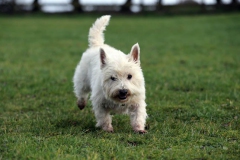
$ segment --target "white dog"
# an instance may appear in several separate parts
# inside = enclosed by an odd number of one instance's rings
[[[127,55],[120,51],[108,45],[104,44],[104,37],[103,32],[108,24],[110,19],[109,15],[98,18],[89,31],[89,48],[83,54],[80,63],[77,65],[73,79],[74,85],[74,90],[75,94],[78,99],[77,103],[79,108],[83,109],[86,105],[89,93],[91,92],[91,97],[90,97],[97,122],[96,126],[101,128],[106,131],[113,132],[111,112],[120,113],[125,113],[130,115],[131,124],[134,131],[140,133],[146,133],[145,128],[145,124],[147,115],[146,111],[145,94],[145,84],[143,74],[140,65],[140,49],[138,43],[133,46],[129,54]]]

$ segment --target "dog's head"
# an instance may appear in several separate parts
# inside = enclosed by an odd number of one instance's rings
[[[106,51],[102,49],[100,49],[100,55],[102,75],[102,85],[105,96],[108,99],[118,103],[130,103],[136,100],[139,96],[143,96],[145,99],[145,90],[143,74],[140,65],[140,48],[138,44],[135,44],[128,55],[123,54],[121,51],[113,50],[114,53],[106,53]]]

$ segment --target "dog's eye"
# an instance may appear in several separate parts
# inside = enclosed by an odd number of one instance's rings
[[[131,73],[130,75],[129,73],[127,78],[129,81],[132,77]]]
[[[116,81],[118,79],[112,76],[111,77],[110,79],[113,81]]]

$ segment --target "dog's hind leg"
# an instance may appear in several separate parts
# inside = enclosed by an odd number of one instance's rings
[[[80,95],[78,98],[77,102],[77,106],[78,106],[80,110],[84,109],[87,103],[88,95],[88,93],[84,92],[86,93],[82,92],[78,95]]]
[[[77,99],[77,106],[78,106],[80,110],[84,109],[85,105],[86,106],[88,98],[88,95],[90,90],[87,86],[87,89],[85,85],[84,87],[84,84],[78,84],[77,88],[76,86],[75,88],[75,92]]]
[[[74,79],[73,77],[74,87],[74,92],[77,98],[77,104],[80,110],[84,109],[85,105],[86,107],[89,91],[90,93],[90,89],[89,84],[86,78],[87,76],[83,74],[87,74],[85,72],[81,71],[82,70],[78,67],[75,72]]]

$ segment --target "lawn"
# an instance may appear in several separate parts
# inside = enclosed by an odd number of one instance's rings
[[[0,17],[0,159],[87,159],[91,160],[100,159],[192,159],[200,160],[211,159],[239,159],[240,155],[240,13],[231,14],[192,16],[159,17],[155,16],[113,16],[105,34],[107,43],[128,54],[132,45],[138,42],[141,48],[141,65],[145,76],[147,96],[147,112],[149,116],[147,120],[147,127],[148,133],[143,135],[137,134],[132,131],[130,126],[129,117],[124,115],[114,115],[113,119],[114,133],[107,133],[94,127],[96,123],[90,101],[84,110],[80,111],[76,105],[76,99],[73,93],[72,79],[75,67],[88,45],[87,38],[89,28],[98,16],[74,15],[65,16],[29,15]]]

